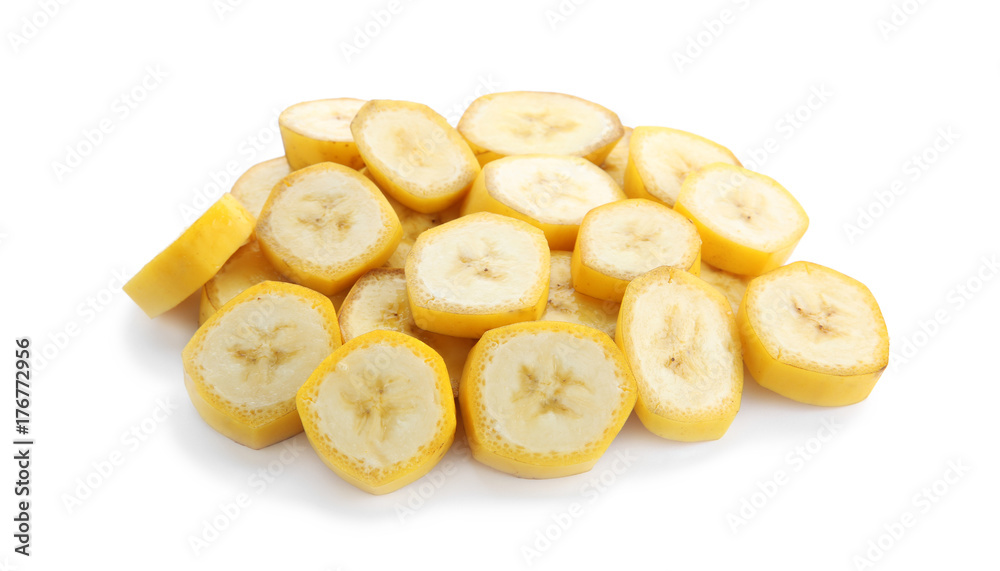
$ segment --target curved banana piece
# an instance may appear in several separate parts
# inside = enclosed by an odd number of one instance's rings
[[[123,286],[123,290],[150,318],[155,317],[176,306],[204,285],[237,249],[247,241],[254,229],[254,218],[233,196],[227,193],[216,202],[175,241],[151,260]]]
[[[248,169],[244,174],[239,177],[232,187],[231,194],[241,202],[254,218],[258,217],[273,187],[292,171],[286,160],[283,156],[256,164]]]

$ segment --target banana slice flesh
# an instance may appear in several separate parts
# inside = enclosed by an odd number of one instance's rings
[[[710,165],[689,175],[682,186],[675,208],[694,222],[703,240],[702,256],[708,262],[724,270],[743,275],[755,276],[776,268],[785,262],[808,227],[808,218],[801,206],[790,193],[773,179],[736,166],[719,163]]]
[[[697,277],[675,268],[659,267],[630,282],[623,301],[615,336],[637,381],[639,393],[636,409],[638,417],[650,431],[664,438],[685,441],[713,440],[723,437],[739,408],[743,382],[743,366],[739,336],[729,303],[719,292]]]
[[[750,278],[724,271],[714,267],[702,260],[700,266],[700,270],[699,277],[714,287],[728,299],[734,315],[738,312],[740,304],[745,294],[748,282]]]
[[[807,262],[795,262],[751,280],[737,316],[748,368],[759,384],[795,400],[817,405],[836,406],[856,403],[867,397],[888,363],[889,343],[887,329],[878,304],[871,292],[860,282],[824,266]]]
[[[350,483],[372,494],[384,494],[400,488],[426,474],[448,450],[454,438],[456,423],[455,407],[447,372],[442,358],[426,345],[410,336],[392,331],[373,331],[352,339],[325,359],[298,392],[296,400],[307,436],[322,460],[336,473]]]
[[[274,186],[293,171],[284,156],[259,163],[249,168],[244,174],[239,177],[232,187],[231,194],[241,202],[244,206],[255,218],[259,217],[261,211]]]
[[[468,354],[475,342],[471,339],[447,336],[423,330],[416,325],[409,307],[406,290],[406,280],[403,269],[377,268],[368,272],[356,282],[338,314],[342,334],[345,342],[374,330],[386,330],[400,332],[421,340],[442,356],[448,371],[454,397],[458,396],[458,385]]]
[[[419,212],[436,212],[446,209],[462,199],[479,172],[479,165],[468,145],[446,119],[425,105],[400,101],[375,100],[367,103],[358,113],[351,125],[352,133],[371,176],[385,192],[408,207]]]
[[[275,186],[257,222],[256,232],[262,251],[280,273],[299,283],[326,295],[332,295],[347,288],[363,273],[386,262],[401,240],[402,230],[398,219],[379,189],[366,178],[349,168],[333,163],[321,163],[292,173]]]
[[[537,319],[544,310],[547,298],[550,252],[542,231],[522,221],[492,213],[482,212],[468,215],[425,232],[418,237],[406,261],[407,294],[414,319],[419,327],[426,330],[452,336],[478,338],[488,329],[516,322]]]
[[[219,269],[234,252],[247,241],[254,229],[254,217],[228,192],[215,203],[178,238],[149,262],[123,286],[123,290],[150,318],[155,317],[174,307],[199,290]]]
[[[624,193],[605,172],[588,160],[578,157],[551,155],[522,155],[502,158],[486,165],[476,180],[462,207],[462,214],[486,211],[521,219],[544,231],[551,249],[571,250],[576,240],[579,225],[587,212],[600,205],[626,199]]]
[[[458,124],[458,130],[464,136],[483,165],[504,156],[528,154],[545,154],[578,156],[600,165],[625,131],[615,113],[599,105],[577,97],[559,93],[517,91],[488,94],[476,99],[464,113]]]
[[[521,477],[534,478],[560,477],[587,471],[594,465],[620,430],[632,409],[636,398],[636,385],[621,353],[608,337],[594,329],[576,324],[538,321],[513,324],[488,331],[473,348],[460,387],[460,403],[467,436],[474,458],[485,464]]]
[[[619,187],[624,187],[625,172],[628,164],[629,145],[633,129],[629,127],[624,127],[623,136],[619,139],[605,159],[601,167],[604,171],[608,173]]]
[[[631,197],[657,200],[669,206],[673,206],[678,196],[683,182],[688,174],[711,163],[721,162],[739,166],[739,162],[730,150],[710,140],[684,131],[663,127],[644,127],[635,127],[630,140],[628,161],[624,181],[624,192]]]
[[[185,382],[189,394],[196,408],[208,424],[227,437],[252,448],[259,449],[294,435],[303,430],[294,402],[297,391],[323,359],[342,343],[334,309],[328,298],[299,285],[267,281],[252,287],[240,294],[203,324],[183,351]]]
[[[560,251],[552,251],[550,255],[550,281],[548,298],[545,310],[539,320],[575,323],[592,327],[605,333],[613,339],[620,305],[616,302],[598,299],[577,292],[572,286],[571,265],[572,252]]]
[[[362,100],[350,98],[339,98],[304,102],[293,105],[282,112],[279,116],[279,127],[288,163],[293,171],[323,162],[333,162],[355,169],[362,168],[364,164],[350,130],[350,125],[357,112],[366,102]]]
[[[654,268],[664,266],[679,268],[696,274],[700,269],[701,240],[694,225],[682,215],[659,203],[643,199],[630,199],[600,206],[589,212],[582,222],[572,260],[573,287],[578,291],[590,296],[613,301],[621,301],[628,282]]]

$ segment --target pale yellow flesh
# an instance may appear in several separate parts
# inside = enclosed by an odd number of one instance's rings
[[[601,164],[611,147],[623,135],[623,129],[617,116],[605,108],[585,100],[563,94],[535,92],[506,92],[484,96],[472,103],[460,121],[458,128],[475,149],[497,157],[526,154],[546,154],[580,156]],[[599,157],[591,155],[601,149],[604,153]]]
[[[250,167],[234,184],[231,192],[256,219],[259,215],[274,186],[286,176],[292,172],[284,156],[262,162]]]
[[[678,196],[683,182],[687,175],[711,163],[727,163],[736,165],[740,163],[729,150],[705,138],[679,130],[660,127],[638,127],[633,130],[630,142],[629,161],[625,178],[625,192],[630,196],[639,198],[646,197],[658,200],[672,207]]]
[[[651,201],[634,199],[607,205],[591,212],[578,238],[578,247],[582,248],[582,260],[585,265],[603,274],[624,280],[630,280],[656,267],[669,266],[684,269],[690,268],[698,257],[701,241],[693,225],[682,216],[663,206]]]

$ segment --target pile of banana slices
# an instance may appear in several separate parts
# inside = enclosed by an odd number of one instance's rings
[[[201,291],[200,326],[182,353],[185,384],[195,408],[210,426],[235,441],[258,450],[304,431],[318,456],[344,480],[375,495],[395,490],[425,475],[451,447],[461,417],[474,459],[520,477],[545,478],[579,474],[594,466],[634,410],[644,426],[663,438],[685,441],[716,440],[725,434],[740,407],[745,365],[758,384],[796,401],[832,407],[865,400],[888,362],[888,333],[877,302],[863,283],[809,261],[784,265],[808,226],[808,217],[794,196],[771,178],[744,169],[730,150],[701,136],[665,127],[623,128],[616,114],[590,101],[559,93],[507,92],[486,95],[471,103],[456,128],[425,104],[386,100],[333,99],[300,103],[285,110],[278,119],[286,155],[253,166],[175,242],[146,265],[123,289],[152,318]]]

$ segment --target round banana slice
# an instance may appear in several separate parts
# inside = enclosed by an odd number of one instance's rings
[[[808,227],[808,216],[791,194],[772,178],[732,165],[717,162],[692,173],[685,179],[674,208],[694,222],[702,239],[702,255],[705,261],[721,269],[738,274],[756,276],[781,266],[788,258]]]
[[[205,421],[220,433],[245,446],[260,449],[302,432],[302,426],[295,402],[296,392],[318,365],[341,344],[336,314],[328,298],[304,287],[293,284],[267,281],[256,285],[239,294],[201,326],[182,352],[187,391],[196,409]]]
[[[636,383],[620,351],[606,335],[592,328],[576,324],[538,321],[504,326],[487,332],[473,348],[460,387],[460,407],[471,451],[478,462],[523,478],[549,478],[573,475],[590,470],[603,454],[626,421],[636,401]]]
[[[359,109],[366,103],[362,100],[349,98],[338,98],[304,102],[293,105],[284,110],[279,116],[279,127],[288,163],[292,170],[298,170],[311,165],[323,162],[333,162],[355,169],[365,166],[351,133],[350,125]]]
[[[694,225],[682,215],[657,202],[641,199],[630,199],[600,206],[589,212],[582,222],[572,260],[572,274],[573,286],[577,291],[593,297],[621,302],[628,282],[656,267],[665,266],[678,268],[696,274],[700,271],[701,240]]]
[[[608,174],[588,160],[578,157],[551,155],[520,155],[502,158],[485,165],[474,183],[462,207],[462,214],[485,211],[504,215],[523,220],[543,231],[552,249],[573,250],[580,224],[586,212],[600,205],[626,199],[625,195]]]
[[[740,165],[738,160],[729,149],[705,138],[684,131],[662,127],[635,127],[630,140],[628,160],[624,180],[624,191],[629,197],[657,200],[669,206],[674,206],[684,180],[689,173],[709,164],[719,162]]]
[[[481,212],[462,217],[425,232],[418,237],[406,261],[405,271],[409,303],[417,326],[426,330],[451,336],[477,338],[489,329],[517,322],[538,319],[546,305],[550,267],[550,252],[542,231],[522,221],[491,213]]]
[[[219,269],[236,250],[247,241],[254,229],[254,218],[233,195],[226,193],[216,202],[175,241],[151,260],[123,286],[123,290],[150,318],[155,317],[174,307],[199,290]]]
[[[253,239],[236,251],[219,270],[214,277],[207,282],[202,290],[199,320],[199,324],[203,323],[229,301],[250,287],[264,281],[287,281],[271,264],[263,254],[257,241]]]
[[[458,396],[458,385],[468,354],[476,340],[444,335],[423,330],[417,327],[410,310],[406,290],[406,280],[403,269],[376,268],[363,275],[351,289],[338,314],[342,335],[345,342],[374,330],[386,330],[400,332],[421,340],[441,355],[447,368],[454,397]]]
[[[446,453],[454,439],[456,424],[455,406],[445,365],[440,356],[425,344],[407,335],[393,331],[373,331],[350,340],[324,360],[299,390],[296,401],[308,439],[324,463],[347,482],[371,494],[384,494],[399,489],[426,474]]]
[[[349,287],[363,273],[386,262],[396,248],[402,236],[402,230],[398,219],[379,189],[370,181],[356,171],[341,165],[327,162],[301,169],[284,178],[273,190],[257,222],[256,235],[264,254],[279,272],[294,281],[326,295],[332,295]]]
[[[837,406],[853,404],[866,398],[888,364],[889,342],[886,325],[877,302],[866,286],[854,279],[820,265],[807,262],[795,262],[751,280],[737,317],[747,368],[759,384],[789,398],[812,405]]]
[[[371,176],[386,193],[413,210],[426,213],[444,210],[462,199],[479,172],[479,165],[468,145],[446,119],[425,105],[401,101],[376,100],[365,103],[351,124],[351,131]]]
[[[578,155],[600,166],[625,131],[617,115],[604,107],[581,98],[559,93],[516,91],[487,94],[473,101],[459,121],[458,129],[468,142],[482,165],[505,156],[527,154]]]
[[[609,174],[619,187],[624,187],[624,179],[628,161],[629,145],[633,129],[629,127],[624,127],[624,134],[613,147],[601,166],[602,169]]]
[[[249,212],[257,219],[273,187],[292,171],[285,157],[280,157],[259,163],[249,168],[244,174],[239,177],[232,187],[231,194],[240,201]]]
[[[550,281],[548,298],[546,308],[539,320],[567,322],[589,326],[604,332],[613,338],[620,305],[616,302],[594,298],[577,292],[572,286],[571,267],[572,252],[552,251],[550,255]]]
[[[734,315],[738,312],[740,304],[746,291],[747,285],[750,278],[721,270],[706,263],[702,260],[700,266],[700,270],[699,277],[714,287],[728,299]]]
[[[638,383],[637,416],[650,431],[664,438],[682,441],[716,440],[724,435],[739,409],[743,384],[743,366],[739,336],[729,304],[725,297],[701,279],[676,268],[659,267],[629,283],[622,305],[615,340],[621,348]]]

